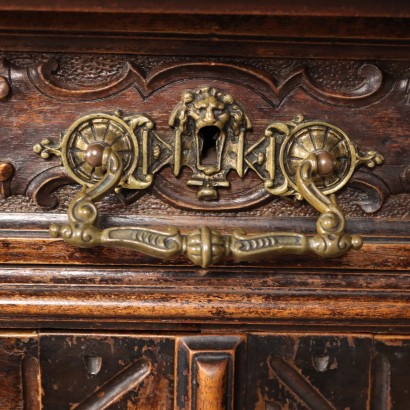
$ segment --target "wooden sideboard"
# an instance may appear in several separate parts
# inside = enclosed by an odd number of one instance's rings
[[[196,409],[319,410],[410,409],[410,275],[410,125],[410,7],[406,1],[345,2],[339,7],[320,0],[308,5],[305,1],[275,2],[231,0],[193,4],[187,1],[43,1],[37,4],[24,0],[0,1],[0,378],[0,410]],[[312,241],[319,212],[307,202],[294,198],[303,182],[297,182],[292,166],[269,167],[268,158],[276,164],[293,149],[323,151],[332,136],[346,134],[363,153],[376,149],[385,161],[358,167],[336,194],[349,234],[363,236],[363,246],[333,259],[314,254],[263,253],[253,260],[240,260],[244,250],[233,246],[244,234],[253,235],[248,246],[274,247],[282,237],[259,238],[263,232],[294,232],[300,241]],[[108,143],[84,157],[75,157],[84,147],[111,137],[121,142],[124,167],[131,170],[134,156],[140,155],[134,174],[138,182],[122,179],[123,189],[112,189],[98,201],[97,228],[137,226],[131,238],[145,244],[141,252],[126,247],[77,247],[49,234],[50,224],[67,224],[70,203],[80,191],[78,180],[86,176],[91,186],[116,168],[102,163]],[[206,131],[213,135],[194,134],[199,148],[186,142],[191,125],[179,132],[185,117],[210,108]],[[270,136],[290,133],[302,123],[301,114],[310,128],[287,150],[267,146]],[[225,113],[236,121],[224,136],[231,150],[222,149],[215,118]],[[198,169],[214,166],[207,155],[217,159],[221,148],[223,169],[213,180]],[[325,169],[323,179],[313,179],[325,191],[338,184]],[[336,140],[330,149],[355,151],[353,144]],[[171,240],[180,247],[170,258],[154,257],[165,253]],[[332,166],[340,170],[349,159],[337,154]],[[289,179],[289,196],[278,189]],[[137,140],[122,138],[134,129]],[[198,96],[207,94],[208,106]]]

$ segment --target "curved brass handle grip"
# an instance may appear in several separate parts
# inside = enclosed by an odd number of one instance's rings
[[[297,167],[296,184],[301,195],[313,206],[321,212],[317,225],[317,235],[313,237],[295,233],[277,232],[250,235],[237,231],[230,235],[221,235],[216,231],[206,227],[202,227],[187,235],[182,235],[176,227],[163,231],[134,227],[109,228],[101,230],[95,226],[97,211],[94,202],[111,192],[116,188],[122,176],[123,169],[119,156],[108,148],[103,153],[103,166],[106,170],[104,177],[96,184],[81,191],[72,201],[68,210],[68,225],[51,225],[50,232],[53,237],[61,237],[68,243],[82,247],[104,246],[118,248],[126,248],[159,258],[168,258],[185,254],[192,262],[205,268],[221,260],[224,256],[233,255],[236,259],[247,260],[283,253],[294,254],[302,254],[312,252],[322,256],[331,257],[342,255],[351,248],[358,249],[362,244],[362,237],[344,233],[345,219],[341,210],[338,206],[333,194],[329,197],[323,195],[313,182],[313,174],[317,169],[317,158],[313,153]]]
[[[72,178],[83,185],[82,191],[71,201],[68,211],[68,225],[51,225],[50,232],[53,237],[61,237],[68,243],[82,247],[102,246],[131,249],[157,258],[170,258],[184,254],[195,264],[205,268],[230,255],[239,260],[249,260],[282,253],[293,254],[313,253],[326,257],[337,257],[352,249],[359,249],[362,244],[361,236],[345,234],[345,219],[333,193],[347,183],[357,166],[363,164],[372,167],[383,162],[383,157],[373,150],[363,156],[342,130],[330,124],[318,121],[305,122],[301,116],[290,122],[270,123],[261,139],[251,146],[246,146],[245,131],[250,128],[249,119],[232,97],[214,89],[203,88],[193,93],[186,93],[171,115],[170,125],[174,127],[174,142],[161,138],[154,131],[154,122],[142,115],[124,118],[119,115],[95,114],[82,118],[73,124],[56,148],[50,147],[50,140],[44,140],[33,148],[46,159],[52,154],[61,156],[63,164]],[[100,229],[95,225],[98,213],[95,202],[120,187],[131,189],[145,189],[154,181],[153,175],[168,163],[172,165],[177,176],[182,165],[193,169],[193,175],[188,184],[200,187],[197,197],[204,200],[217,200],[217,187],[227,186],[226,174],[234,168],[241,177],[251,169],[264,181],[265,189],[273,195],[293,195],[308,202],[320,212],[317,224],[317,232],[315,236],[285,232],[272,232],[249,235],[241,231],[235,231],[230,235],[223,235],[207,227],[201,227],[188,234],[181,234],[177,226],[164,231],[135,227],[124,227]],[[203,141],[197,136],[206,131],[216,133],[216,159],[213,164],[202,163],[201,152]],[[237,154],[228,158],[222,155],[235,149]],[[228,151],[225,146],[228,135],[231,140]],[[202,109],[195,113],[195,106]],[[87,144],[87,134],[91,141]]]

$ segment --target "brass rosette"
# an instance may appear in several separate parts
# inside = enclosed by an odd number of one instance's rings
[[[104,114],[93,114],[80,118],[78,121],[74,122],[63,137],[61,143],[61,156],[63,164],[67,172],[77,183],[91,186],[100,181],[104,173],[102,161],[102,153],[107,148],[115,152],[119,157],[123,165],[123,175],[119,185],[123,185],[129,176],[133,174],[138,164],[138,141],[132,129],[119,116]]]

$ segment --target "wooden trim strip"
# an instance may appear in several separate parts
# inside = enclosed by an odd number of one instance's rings
[[[396,320],[404,323],[410,319],[410,292],[357,291],[347,290],[343,292],[327,291],[278,291],[274,290],[257,293],[253,293],[244,289],[240,292],[231,293],[217,288],[198,289],[188,292],[167,289],[159,290],[125,287],[118,289],[108,286],[79,287],[75,286],[3,286],[0,292],[0,320],[13,317],[13,322],[17,323],[19,318],[40,321],[55,319],[111,321],[137,321],[141,323],[145,321],[160,320],[187,322],[192,321],[218,323],[240,320],[243,324],[254,323],[268,323],[283,320],[313,321],[317,320],[335,322],[347,320],[364,321],[379,320],[383,321]]]

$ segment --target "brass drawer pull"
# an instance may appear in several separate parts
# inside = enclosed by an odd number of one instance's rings
[[[68,225],[51,225],[50,232],[53,237],[61,237],[68,243],[82,247],[106,246],[132,249],[154,257],[169,258],[184,254],[195,264],[205,268],[230,255],[239,260],[248,260],[281,253],[294,254],[314,253],[326,257],[335,257],[362,246],[362,237],[345,233],[345,218],[333,194],[346,184],[357,167],[362,164],[372,167],[383,162],[383,157],[374,150],[362,155],[341,129],[321,121],[305,121],[301,115],[291,122],[274,122],[266,128],[264,136],[253,145],[247,144],[246,133],[252,126],[247,114],[231,96],[213,88],[206,87],[192,92],[186,92],[172,113],[169,122],[174,131],[172,140],[160,136],[156,133],[153,121],[143,115],[124,117],[120,114],[93,114],[81,118],[72,125],[55,148],[48,139],[34,146],[34,150],[47,160],[52,154],[60,156],[67,172],[74,180],[83,185],[81,192],[71,200],[68,211]],[[263,180],[265,189],[273,195],[293,195],[299,200],[304,199],[321,213],[317,221],[317,232],[315,236],[285,232],[273,232],[251,235],[237,230],[227,236],[207,227],[201,227],[188,234],[181,234],[177,227],[164,231],[135,227],[110,228],[101,230],[95,225],[98,213],[95,203],[116,189],[147,189],[154,181],[154,175],[167,165],[172,165],[176,177],[184,165],[193,171],[187,185],[198,187],[198,198],[205,201],[218,201],[218,189],[230,186],[226,174],[234,169],[241,178],[251,169]]]

